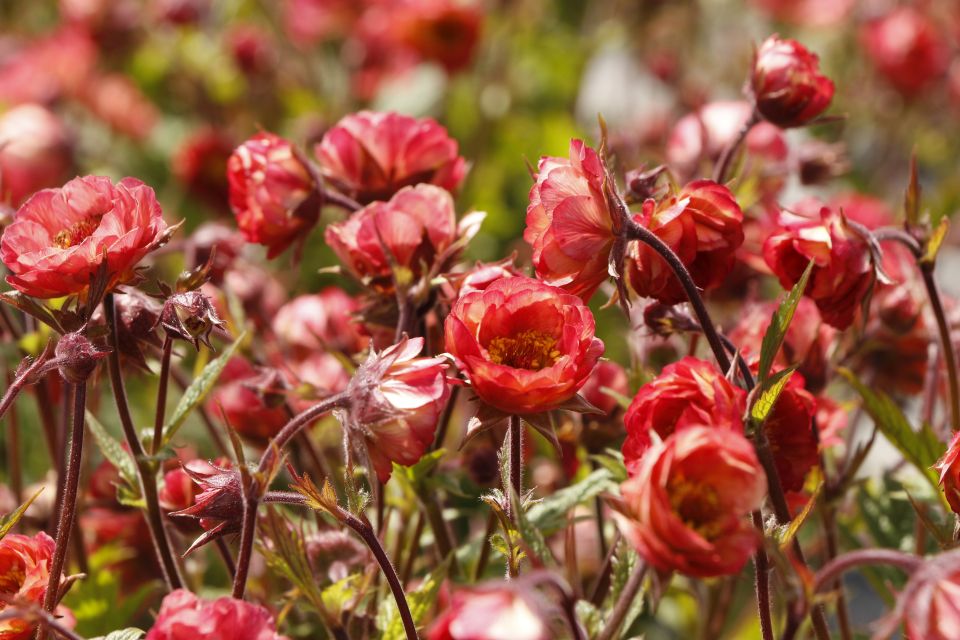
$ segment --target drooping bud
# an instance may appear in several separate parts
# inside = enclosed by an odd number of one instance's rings
[[[818,57],[794,40],[783,40],[774,34],[762,43],[755,55],[753,70],[750,80],[750,89],[757,110],[764,119],[782,128],[798,127],[805,125],[818,116],[830,105],[834,92],[834,83],[819,71]]]
[[[84,383],[94,371],[98,361],[105,357],[110,351],[98,347],[87,337],[80,332],[74,332],[63,335],[57,343],[54,360],[61,375],[67,382],[74,384]]]
[[[219,318],[209,298],[199,291],[190,291],[172,295],[165,301],[159,322],[169,337],[189,341],[198,349],[200,341],[210,347],[209,336],[214,327],[223,328],[223,323]]]

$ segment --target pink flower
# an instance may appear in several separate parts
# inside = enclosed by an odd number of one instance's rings
[[[621,532],[646,561],[660,571],[674,571],[694,577],[709,577],[737,574],[758,545],[759,537],[746,516],[759,507],[766,492],[766,479],[750,443],[739,431],[725,430],[702,426],[691,426],[676,432],[661,443],[654,444],[644,457],[636,475],[621,485],[622,511],[615,514]]]
[[[848,15],[855,4],[855,0],[753,0],[752,4],[760,8],[777,20],[807,26],[827,26],[836,24],[842,20]]]
[[[0,613],[8,606],[6,599],[21,601],[25,604],[42,605],[48,584],[50,566],[55,548],[55,541],[43,531],[31,537],[18,534],[9,534],[0,541],[0,594],[5,599],[0,599]],[[17,618],[0,620],[0,640],[26,640],[32,636],[35,626],[32,622]]]
[[[329,225],[325,232],[325,240],[344,264],[357,278],[383,291],[393,291],[393,264],[415,279],[422,275],[423,265],[431,267],[457,237],[457,226],[453,200],[448,191],[432,185],[421,184],[416,186],[402,188],[386,202],[374,202],[355,212],[345,221]]]
[[[947,501],[954,513],[960,514],[960,431],[951,440],[947,450],[934,466],[939,473],[939,482]]]
[[[200,638],[207,640],[285,640],[285,636],[278,635],[272,614],[261,606],[224,596],[213,600],[202,600],[192,593],[183,589],[178,589],[168,594],[163,601],[155,623],[146,636],[146,640],[196,640]]]
[[[252,137],[234,151],[227,164],[227,176],[229,184],[229,200],[239,227],[249,241],[268,246],[268,258],[275,257],[292,244],[302,239],[316,222],[319,214],[320,201],[316,193],[316,186],[309,170],[296,153],[291,143],[271,133],[263,132]]]
[[[129,77],[120,73],[92,76],[85,84],[79,98],[93,114],[118,132],[137,141],[142,141],[150,134],[160,117],[157,108]]]
[[[600,159],[596,152],[576,138],[570,142],[569,158],[544,157],[540,159],[536,181],[530,191],[524,240],[533,247],[533,261],[538,277],[547,283],[561,288],[588,301],[608,276],[608,260],[614,241],[611,216],[602,189],[604,170]]]
[[[273,319],[273,330],[285,345],[302,357],[321,348],[351,354],[361,351],[366,345],[367,339],[362,333],[362,327],[352,316],[360,309],[360,303],[339,287],[327,287],[318,293],[298,296],[280,308]]]
[[[346,430],[362,439],[371,463],[381,481],[386,482],[390,477],[393,463],[410,466],[419,460],[433,441],[440,415],[445,407],[450,393],[445,374],[448,365],[446,359],[441,357],[425,358],[418,357],[424,346],[423,338],[404,339],[380,353],[372,352],[365,363],[355,373],[350,385],[351,408],[343,414]]]
[[[463,180],[466,172],[466,162],[458,154],[458,143],[449,137],[445,129],[431,118],[417,119],[391,112],[385,113],[362,111],[345,117],[327,131],[315,150],[325,178],[338,188],[363,203],[388,199],[403,187],[424,183],[430,183],[451,191],[455,190]]]
[[[14,222],[4,230],[0,246],[0,257],[13,274],[6,277],[9,284],[28,295],[39,298],[50,298],[80,293],[88,287],[102,260],[106,261],[110,287],[130,280],[139,261],[162,241],[167,228],[153,190],[138,180],[125,178],[115,185],[106,177],[88,176],[72,180],[59,189],[47,189],[34,194],[18,211]]]
[[[867,240],[850,227],[842,215],[824,206],[820,211],[820,220],[806,218],[785,212],[781,213],[780,222],[783,230],[767,239],[762,252],[766,262],[778,277],[782,286],[788,289],[798,282],[810,260],[814,265],[805,294],[815,301],[824,321],[838,329],[845,329],[851,325],[865,295],[876,283],[876,269]]]
[[[513,277],[496,281],[484,290],[467,293],[458,299],[445,321],[446,348],[470,382],[473,390],[485,403],[508,414],[530,414],[555,409],[574,396],[585,383],[603,352],[603,343],[595,337],[595,321],[589,308],[577,297],[534,279],[523,277]]]
[[[41,106],[33,104],[25,104],[9,110],[0,117],[0,202],[5,201],[16,207],[23,203],[28,196],[41,189],[62,185],[73,163],[72,144],[66,128],[60,119],[52,112]]]
[[[947,40],[933,19],[914,6],[903,5],[864,25],[860,35],[866,54],[886,80],[901,93],[908,97],[914,97],[942,80],[950,62],[950,50]]]
[[[897,636],[898,627],[902,624],[905,637],[909,640],[955,640],[960,632],[960,551],[954,550],[935,555],[922,562],[918,559],[919,566],[913,570],[906,584],[898,595],[895,609],[882,619],[874,634],[873,638],[885,638]]]
[[[547,640],[554,637],[542,613],[517,590],[499,586],[486,588],[462,589],[454,593],[449,606],[431,628],[426,640]]]
[[[397,3],[394,12],[394,34],[399,44],[412,50],[423,59],[437,62],[450,73],[457,72],[470,64],[479,41],[482,19],[479,3],[456,0],[409,0]]]
[[[241,435],[256,441],[265,441],[278,433],[288,420],[288,416],[282,407],[269,405],[266,400],[249,386],[257,379],[257,370],[244,357],[234,356],[228,363],[220,377],[218,386],[213,390],[207,402],[208,410],[212,415],[221,416]]]
[[[66,26],[27,43],[0,64],[0,102],[11,104],[31,103],[48,104],[62,97],[76,94],[83,90],[96,64],[98,56],[97,46],[85,29],[72,26]]]
[[[834,92],[834,84],[830,79],[820,74],[818,57],[795,40],[784,40],[774,35],[763,42],[755,54],[754,65],[750,81],[750,87],[757,111],[768,121],[782,128],[803,126],[821,114],[830,105]]]

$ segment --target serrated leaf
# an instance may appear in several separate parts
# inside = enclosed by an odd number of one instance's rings
[[[33,503],[43,490],[42,487],[14,511],[0,519],[0,541],[4,538],[14,526],[18,523],[32,503]]]
[[[325,607],[330,611],[337,612],[349,611],[360,595],[363,581],[362,574],[355,573],[348,576],[323,589],[321,596]]]
[[[556,566],[556,562],[547,544],[542,530],[531,523],[523,506],[521,499],[514,489],[510,486],[511,513],[514,517],[517,532],[522,540],[528,547],[528,552],[534,556],[534,560],[543,565]]]
[[[119,472],[123,480],[131,487],[138,487],[136,463],[132,454],[121,446],[119,441],[113,437],[89,410],[85,412],[86,423],[102,454]]]
[[[91,639],[92,640],[139,640],[146,635],[145,631],[133,627],[120,630],[113,631],[106,635]]]
[[[566,526],[568,512],[576,506],[593,498],[606,490],[612,489],[615,485],[612,472],[608,469],[602,468],[592,472],[578,483],[559,490],[548,496],[531,507],[527,512],[526,517],[533,527],[548,535]]]
[[[761,385],[766,381],[775,358],[779,351],[795,312],[797,306],[807,286],[814,265],[812,260],[807,266],[799,280],[785,297],[774,313],[762,340],[758,374]]]
[[[863,408],[873,419],[877,427],[890,443],[896,447],[908,462],[915,466],[930,483],[934,489],[935,494],[940,495],[939,480],[935,471],[931,468],[946,450],[946,446],[940,441],[929,425],[924,424],[918,432],[914,430],[903,413],[893,400],[881,391],[873,391],[865,385],[848,369],[842,368],[838,371],[858,393],[863,401]]]
[[[435,603],[441,586],[448,576],[450,565],[449,557],[431,572],[425,576],[415,591],[406,593],[407,601],[415,625],[420,626]],[[404,640],[406,636],[395,602],[392,598],[386,598],[382,601],[378,616],[377,625],[382,631],[381,640]]]
[[[795,370],[795,366],[780,371],[766,381],[762,391],[757,399],[753,404],[750,410],[751,417],[758,425],[762,425],[773,409],[783,390],[791,378]]]
[[[163,427],[163,445],[167,446],[192,410],[201,403],[214,385],[228,362],[244,339],[246,334],[244,332],[215,359],[207,364],[184,392],[176,408],[169,421]]]

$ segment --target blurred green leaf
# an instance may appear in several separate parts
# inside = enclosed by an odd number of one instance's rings
[[[71,609],[77,621],[76,632],[84,636],[95,636],[109,634],[120,628],[128,627],[137,613],[141,611],[146,598],[155,591],[157,583],[151,582],[135,589],[123,584],[121,574],[117,569],[117,564],[134,558],[134,552],[114,545],[107,545],[91,553],[88,559],[89,571],[86,578],[76,583],[65,597],[64,604]]]
[[[97,419],[91,411],[87,410],[85,416],[87,425],[104,457],[116,468],[122,478],[131,488],[139,486],[136,465],[133,455],[122,446],[118,440],[113,437]]]
[[[419,627],[424,621],[427,615],[436,602],[439,591],[449,572],[450,564],[449,556],[445,561],[424,577],[419,586],[413,591],[406,594],[407,600],[414,623]],[[384,598],[381,603],[377,621],[378,628],[382,630],[381,640],[404,640],[406,637],[396,604],[392,598]]]
[[[43,491],[43,486],[14,511],[0,519],[0,539],[1,541],[20,520],[30,506]]]
[[[766,388],[767,379],[774,360],[783,342],[799,301],[805,290],[814,265],[812,260],[807,266],[799,280],[781,302],[774,314],[762,340],[758,374],[761,388]]]
[[[780,371],[767,380],[767,384],[751,408],[750,412],[751,418],[761,427],[775,406],[783,390],[791,378],[795,370],[794,366]]]
[[[580,482],[557,491],[530,507],[526,516],[532,526],[548,535],[566,526],[568,512],[575,507],[616,486],[611,471],[605,468],[601,468],[592,472]]]

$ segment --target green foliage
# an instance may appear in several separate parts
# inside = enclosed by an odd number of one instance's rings
[[[813,267],[812,260],[807,266],[799,280],[781,302],[774,314],[762,340],[758,375],[761,389],[766,389],[768,382],[768,377],[775,358],[781,346],[800,300],[807,286]]]
[[[580,482],[557,491],[530,507],[526,517],[532,526],[548,535],[564,527],[567,521],[567,514],[576,506],[594,498],[605,491],[612,490],[616,485],[613,474],[607,468],[601,468],[592,472]]]
[[[782,392],[795,372],[795,368],[791,367],[780,371],[768,379],[766,384],[759,396],[750,409],[750,415],[753,421],[758,425],[762,425],[765,421],[775,406]]]
[[[118,500],[123,504],[128,506],[139,507],[143,506],[135,460],[132,454],[122,447],[119,441],[113,437],[92,413],[88,410],[85,415],[87,425],[102,454],[117,470],[120,475],[122,484],[118,487]]]
[[[230,359],[243,341],[246,335],[245,331],[237,337],[232,344],[227,347],[221,355],[206,365],[202,371],[191,383],[184,392],[173,414],[163,427],[163,445],[167,445],[172,439],[192,410],[201,403],[212,388]]]
[[[42,487],[14,511],[0,518],[0,540],[2,540],[13,528],[19,522],[30,506],[42,492]]]
[[[414,623],[420,627],[435,604],[442,584],[447,578],[450,567],[450,557],[424,577],[417,589],[406,593],[407,600]],[[406,637],[396,604],[392,598],[384,598],[381,602],[377,618],[377,626],[382,632],[381,640],[402,640]]]

